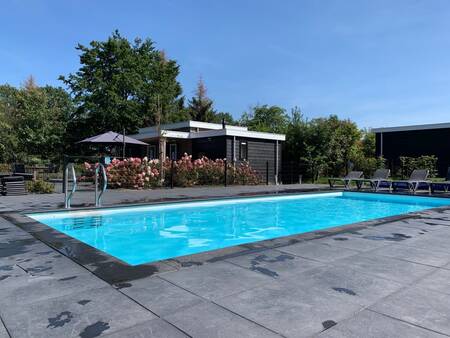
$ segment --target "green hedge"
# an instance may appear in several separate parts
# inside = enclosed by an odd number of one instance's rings
[[[402,156],[398,159],[400,159],[400,175],[404,178],[408,178],[414,169],[429,169],[429,178],[436,177],[437,173],[437,164],[438,158],[433,155],[425,155],[418,157],[412,157]]]

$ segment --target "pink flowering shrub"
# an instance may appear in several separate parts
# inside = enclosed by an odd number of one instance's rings
[[[80,168],[78,168],[81,172],[81,176],[77,179],[81,182],[94,182],[95,180],[95,170],[97,166],[97,164],[91,164],[87,162],[84,162]]]
[[[197,185],[222,185],[224,182],[225,168],[225,164],[223,159],[212,160],[205,157],[199,159],[193,160],[191,155],[185,154],[182,158],[172,163],[168,158],[163,162],[164,178],[161,183],[161,165],[157,159],[152,160],[136,158],[130,158],[122,160],[114,159],[111,162],[106,168],[108,179],[108,187],[113,188],[144,189],[156,187],[162,184],[169,184],[172,176],[174,180],[174,186],[185,187],[189,187]],[[260,184],[260,179],[256,172],[252,169],[248,163],[244,163],[234,166],[229,162],[227,166],[228,184]],[[95,171],[95,167],[91,166],[91,170]]]
[[[179,160],[174,162],[174,185],[177,186],[188,187],[196,185],[221,185],[224,183],[225,167],[225,163],[223,159],[210,160],[206,156],[196,160],[192,160],[192,156],[185,153],[183,157]],[[230,163],[227,163],[227,180],[229,184],[260,184],[260,179],[256,172],[252,169],[248,163],[244,163],[234,166]],[[170,183],[170,161],[166,161],[165,168],[166,166],[167,180]]]
[[[233,172],[233,176],[234,184],[251,185],[256,185],[261,183],[261,179],[260,178],[254,169],[251,168],[248,162],[244,162],[234,168]]]
[[[138,158],[130,158],[122,160],[114,159],[111,162],[106,168],[108,180],[108,185],[112,188],[124,188],[139,189],[155,187],[160,183],[160,166],[158,160],[148,160],[146,157],[142,159]]]

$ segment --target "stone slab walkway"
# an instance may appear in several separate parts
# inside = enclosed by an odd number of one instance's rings
[[[230,250],[230,254],[212,259],[207,256],[179,264],[173,269],[150,276],[114,284],[107,283],[89,270],[73,261],[0,216],[0,337],[209,337],[450,337],[450,210],[424,211],[409,218],[366,226],[316,238],[308,238],[276,242],[272,246],[254,245],[247,251]]]

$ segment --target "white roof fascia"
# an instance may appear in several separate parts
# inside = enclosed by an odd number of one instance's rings
[[[212,123],[197,121],[192,121],[188,120],[190,121],[185,121],[167,124],[162,124],[160,129],[170,130],[184,128],[197,128],[214,130],[223,129],[222,124]],[[152,132],[157,130],[157,126],[150,126],[152,127],[140,128],[139,130],[139,134],[144,133]],[[229,129],[248,130],[248,128],[246,127],[230,125],[225,125],[225,129]]]
[[[187,139],[191,139],[211,137],[224,136],[234,136],[239,137],[261,139],[272,140],[285,141],[286,137],[284,134],[279,134],[263,132],[258,132],[239,129],[231,128],[224,129],[220,129],[203,131],[197,132],[185,132],[173,130],[161,130],[161,136],[170,138]],[[139,140],[142,140],[154,138],[158,138],[158,134],[157,131],[152,131],[150,132],[146,132],[133,135],[129,135],[129,136]]]

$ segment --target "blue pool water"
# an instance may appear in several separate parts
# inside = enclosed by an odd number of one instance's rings
[[[101,209],[82,211],[71,211],[29,214],[28,216],[57,230],[111,255],[131,265],[135,265],[252,242],[333,227],[368,220],[407,213],[450,204],[450,199],[347,192],[328,193],[215,200],[202,202],[187,202],[144,206]]]

